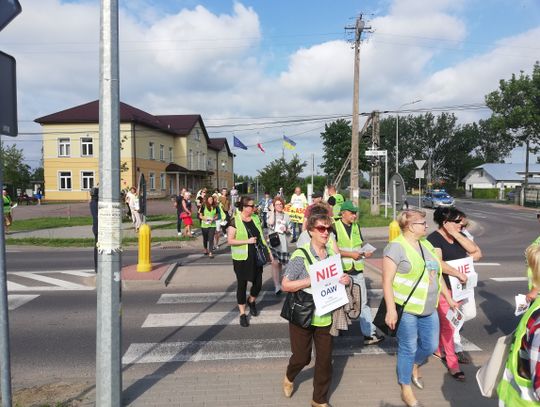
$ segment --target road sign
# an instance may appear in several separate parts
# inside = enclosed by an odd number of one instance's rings
[[[423,178],[425,177],[424,170],[415,170],[415,178]]]
[[[403,204],[406,199],[406,186],[403,177],[399,173],[395,173],[389,180],[388,187],[389,196],[389,200],[391,203],[394,202],[394,192],[395,196],[396,205],[399,206]],[[393,187],[395,183],[395,188]]]
[[[2,0],[0,3],[0,32],[4,28],[20,13],[22,9],[20,4],[18,0]]]
[[[421,170],[423,167],[426,161],[427,160],[414,160],[415,163],[418,169]]]
[[[386,156],[387,152],[386,150],[368,150],[365,152],[365,156]]]
[[[3,89],[0,93],[0,134],[13,137],[17,136],[18,130],[17,121],[17,117],[16,66],[16,62],[13,57],[0,51],[0,89]]]

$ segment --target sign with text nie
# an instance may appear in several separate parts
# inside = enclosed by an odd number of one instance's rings
[[[326,314],[348,303],[348,298],[343,284],[339,283],[340,278],[343,273],[341,262],[341,256],[338,254],[327,258],[323,260],[310,265],[309,269],[309,273],[311,280],[311,287],[315,305],[315,314],[319,316]]]

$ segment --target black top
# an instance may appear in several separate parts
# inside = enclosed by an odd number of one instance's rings
[[[466,251],[455,239],[453,243],[449,243],[438,231],[435,231],[428,235],[427,240],[436,248],[441,249],[442,253],[442,261],[448,261],[460,259],[467,257],[468,255]],[[450,287],[449,276],[443,272],[443,277],[448,287]]]
[[[256,263],[256,249],[254,244],[248,244],[248,256],[246,260],[233,260],[233,267],[238,280],[242,280],[255,281],[255,273],[262,273],[263,269],[262,267],[258,267]],[[258,242],[262,241],[259,231],[252,220],[248,222],[242,221],[247,230],[248,236],[252,237],[256,237]],[[231,218],[230,226],[236,229],[235,222],[235,218]]]
[[[179,214],[183,212],[183,208],[182,204],[183,198],[181,195],[178,195],[175,197],[176,203],[177,214]]]
[[[348,225],[343,222],[342,223],[343,225],[347,234],[349,237],[350,239],[353,224],[349,225]],[[362,234],[360,227],[359,226],[359,231],[360,237],[362,241],[364,240]],[[336,241],[337,242],[338,240],[338,236],[337,232],[335,233]],[[333,227],[334,231],[336,231],[336,226],[334,224]]]

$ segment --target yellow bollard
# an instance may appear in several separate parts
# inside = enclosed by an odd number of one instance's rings
[[[398,222],[395,220],[393,220],[389,225],[389,241],[391,241],[400,235],[401,231]]]
[[[138,253],[138,257],[137,272],[150,272],[152,269],[150,248],[151,240],[151,230],[148,224],[142,224],[139,229]]]

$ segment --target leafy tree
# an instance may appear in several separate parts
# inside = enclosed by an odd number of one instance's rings
[[[318,175],[313,177],[314,186],[313,191],[316,192],[323,192],[325,187],[327,184],[327,177]],[[303,178],[301,185],[303,191],[307,193],[307,185],[311,183],[311,176],[310,176]]]
[[[17,188],[25,189],[29,186],[30,180],[30,166],[24,163],[24,157],[22,149],[18,149],[15,144],[8,147],[5,147],[2,142],[0,145],[0,155],[3,167],[4,183],[12,185],[13,191]]]
[[[36,167],[31,173],[31,180],[34,181],[44,181],[44,168],[42,167]]]
[[[258,170],[260,182],[271,195],[277,193],[281,186],[286,197],[291,196],[296,186],[302,184],[302,179],[300,178],[303,168],[307,166],[307,162],[305,161],[301,162],[299,157],[295,154],[290,161],[286,162],[285,158],[280,158],[273,161],[261,170]]]
[[[485,97],[486,103],[492,111],[492,122],[497,130],[511,137],[514,146],[526,146],[525,180],[524,185],[525,189],[528,184],[529,151],[531,146],[540,143],[540,64],[538,60],[534,65],[532,75],[528,76],[522,70],[518,78],[514,73],[510,80],[500,80],[499,89],[490,93]]]

